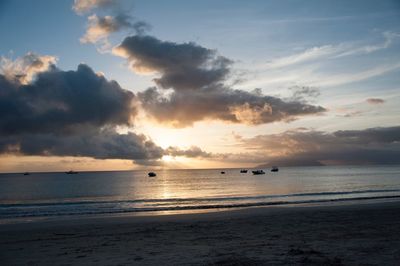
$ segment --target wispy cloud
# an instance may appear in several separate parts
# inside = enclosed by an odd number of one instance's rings
[[[385,74],[396,70],[400,68],[400,63],[393,63],[391,64],[380,65],[360,72],[352,73],[346,74],[348,73],[335,74],[327,75],[329,74],[315,76],[314,78],[312,77],[309,78],[306,84],[309,84],[315,86],[324,86],[328,87],[341,85],[356,82],[365,80]]]
[[[301,84],[314,87],[332,87],[366,80],[386,74],[400,69],[400,63],[396,62],[380,65],[376,65],[361,71],[348,71],[341,73],[331,73],[327,72],[323,73],[318,72],[318,65],[305,66],[296,68],[290,68],[284,71],[276,69],[269,71],[260,71],[253,77],[242,82],[241,85],[247,87],[265,87],[267,88],[280,86],[289,87]]]
[[[277,19],[257,20],[254,22],[259,24],[262,23],[265,25],[276,24],[310,23],[323,22],[333,22],[357,20],[374,19],[378,19],[382,17],[393,16],[399,15],[395,12],[377,12],[375,13],[371,13],[356,15],[334,16],[303,16],[283,18]]]
[[[355,47],[346,51],[344,51],[336,56],[334,57],[337,58],[353,55],[362,54],[367,54],[375,52],[381,50],[389,48],[396,39],[400,38],[400,34],[394,32],[386,31],[382,33],[384,40],[383,42],[376,44],[360,46],[361,47]]]
[[[323,63],[318,63],[296,67],[289,67],[286,69],[257,70],[257,74],[252,74],[255,76],[244,81],[239,85],[242,87],[263,87],[268,88],[280,86],[287,87],[298,85],[303,85],[315,87],[330,87],[348,84],[351,83],[363,81],[386,74],[400,69],[400,63],[396,62],[371,66],[370,67],[360,71],[354,70],[350,70],[339,73],[331,73],[325,70],[322,74],[319,70],[323,65]]]
[[[274,59],[267,63],[261,66],[261,68],[269,69],[280,68],[288,67],[293,65],[312,61],[314,60],[331,59],[361,54],[367,54],[379,51],[390,47],[393,42],[400,37],[400,34],[392,32],[387,31],[382,33],[383,39],[382,43],[374,44],[369,44],[361,45],[354,43],[342,43],[335,45],[326,45],[313,47],[299,53]]]
[[[323,45],[325,46],[313,47],[308,49],[300,53],[274,59],[263,66],[267,69],[281,68],[290,66],[296,64],[306,62],[313,60],[318,59],[332,55],[338,53],[338,51],[342,50],[341,45],[336,46],[330,45]]]

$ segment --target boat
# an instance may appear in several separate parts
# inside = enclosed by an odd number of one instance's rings
[[[273,166],[271,170],[271,172],[278,172],[279,170],[280,169],[276,166]]]
[[[150,177],[155,177],[156,175],[156,173],[154,172],[149,172],[148,175]]]
[[[78,174],[78,172],[71,170],[64,173],[68,174]]]
[[[225,174],[225,172],[223,171],[219,172],[222,174]]]
[[[30,175],[30,173],[28,172],[24,172],[23,175]]]
[[[240,173],[247,173],[249,171],[246,169],[242,169],[241,168]]]
[[[252,171],[253,175],[259,175],[264,174],[266,173],[262,170],[254,170]]]

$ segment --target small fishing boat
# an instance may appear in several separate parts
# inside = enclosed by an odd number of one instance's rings
[[[156,173],[154,172],[149,172],[148,175],[150,177],[155,177],[156,175]]]
[[[64,173],[68,174],[78,174],[78,172],[71,170]]]
[[[28,172],[24,172],[23,175],[30,175],[30,173]]]
[[[271,172],[278,172],[279,170],[280,169],[276,166],[273,166],[271,170]]]
[[[241,168],[240,173],[247,173],[249,171],[246,169],[242,169]]]
[[[253,175],[259,175],[264,174],[266,173],[262,170],[254,170],[252,171]]]
[[[222,171],[219,173],[224,174],[225,174],[225,171]]]

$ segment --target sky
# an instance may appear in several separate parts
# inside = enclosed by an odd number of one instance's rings
[[[400,3],[394,0],[370,1],[207,1],[192,1],[42,0],[33,1],[0,0],[0,172],[87,170],[118,170],[158,168],[207,168],[316,165],[385,164],[400,164]]]

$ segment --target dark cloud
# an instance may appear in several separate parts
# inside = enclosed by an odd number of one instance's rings
[[[237,139],[244,149],[251,150],[255,153],[263,152],[265,155],[265,161],[268,161],[268,165],[276,164],[283,165],[307,165],[330,164],[389,164],[400,163],[400,126],[395,127],[377,128],[371,128],[363,130],[344,130],[331,133],[316,131],[294,130],[285,132],[280,134],[262,135],[247,139],[243,138]]]
[[[137,93],[143,108],[160,123],[167,123],[175,127],[183,127],[192,125],[194,122],[206,119],[210,119],[226,121],[233,123],[240,123],[254,125],[279,121],[290,121],[300,116],[320,113],[326,111],[323,107],[311,105],[295,101],[286,102],[276,97],[268,96],[262,96],[241,90],[234,90],[223,87],[215,87],[189,91],[175,91],[166,97],[155,88],[150,88],[143,92]]]
[[[151,36],[137,36],[126,37],[119,47],[114,48],[114,53],[126,57],[132,69],[137,73],[156,72],[160,74],[159,78],[153,79],[159,88],[150,88],[138,94],[140,100],[145,111],[159,122],[169,124],[176,127],[191,126],[194,122],[206,119],[213,119],[227,121],[235,123],[256,124],[270,123],[277,121],[290,121],[302,115],[318,114],[325,111],[324,107],[311,105],[298,100],[286,101],[276,97],[266,96],[257,90],[253,92],[231,89],[223,83],[228,79],[232,61],[217,54],[216,51],[205,48],[193,43],[178,44],[173,42],[161,41]],[[167,94],[163,89],[172,89],[171,93],[167,90]]]
[[[291,100],[298,101],[304,101],[309,98],[314,99],[320,96],[320,92],[318,88],[311,87],[305,86],[295,86],[288,89],[290,89],[291,90],[293,94],[291,98]]]
[[[152,29],[152,26],[148,23],[144,21],[136,21],[132,26],[136,33],[136,34],[140,35],[144,35],[144,34]]]
[[[367,103],[372,104],[376,104],[374,105],[378,104],[382,104],[386,101],[385,100],[378,98],[369,98],[365,101],[367,101]]]
[[[202,149],[196,146],[193,146],[188,149],[182,149],[175,147],[168,147],[168,148],[164,150],[164,154],[176,157],[177,156],[181,156],[193,158],[199,157],[202,158],[208,158],[213,156],[214,155],[210,153],[202,150]]]
[[[6,76],[0,71],[0,154],[9,153],[28,155],[51,156],[70,156],[89,157],[99,159],[122,159],[133,160],[137,163],[145,165],[160,165],[159,159],[164,155],[192,157],[208,157],[212,155],[194,146],[186,150],[175,147],[170,147],[164,150],[144,135],[131,132],[121,134],[116,131],[117,126],[132,126],[131,120],[136,116],[135,99],[134,94],[121,88],[117,82],[107,80],[104,76],[97,74],[88,66],[83,64],[79,65],[76,71],[62,71],[53,65],[44,67],[39,59],[48,57],[35,56],[34,60],[22,60],[18,68],[7,68],[10,76]],[[26,85],[25,80],[15,79],[13,73],[19,73],[19,69],[28,69],[33,71],[32,77]]]
[[[337,131],[332,134],[346,143],[355,143],[363,145],[378,143],[391,143],[400,142],[400,125],[395,127],[383,127],[371,128],[363,130],[341,130]]]
[[[80,64],[76,71],[63,71],[58,69],[53,65],[46,70],[41,69],[30,82],[26,84],[17,79],[10,79],[1,73],[0,78],[0,153],[11,153],[29,155],[54,156],[82,156],[100,159],[127,159],[136,161],[157,160],[163,156],[164,151],[152,141],[143,135],[130,132],[125,134],[119,134],[116,129],[117,126],[132,126],[131,119],[137,114],[133,103],[135,99],[134,94],[121,88],[117,82],[108,80],[103,76],[94,72],[88,65]],[[37,60],[30,60],[35,67],[39,65]],[[29,70],[34,66],[27,66]]]
[[[227,58],[217,55],[215,51],[199,46],[194,43],[187,43],[179,44],[172,42],[162,41],[151,36],[136,35],[136,36],[127,37],[115,50],[116,53],[126,56],[130,62],[132,68],[137,72],[156,72],[161,73],[161,77],[154,80],[161,87],[165,89],[172,88],[176,90],[185,90],[196,89],[217,84],[224,80],[227,76],[229,72],[229,66],[232,62]]]
[[[0,75],[0,135],[6,135],[28,133],[68,132],[87,127],[101,127],[107,125],[129,125],[132,117],[137,113],[132,104],[134,94],[121,88],[117,82],[107,80],[102,76],[95,73],[88,65],[80,64],[76,71],[63,71],[53,67],[48,71],[39,73],[31,84],[12,83],[4,75]]]
[[[163,154],[163,150],[153,142],[142,135],[138,135],[133,133],[119,134],[112,128],[105,128],[101,129],[94,129],[83,131],[78,134],[60,135],[51,133],[43,134],[24,134],[16,136],[12,136],[0,137],[0,153],[14,153],[28,155],[55,156],[77,156],[90,157],[98,159],[115,159],[144,160],[157,159],[161,158]]]

